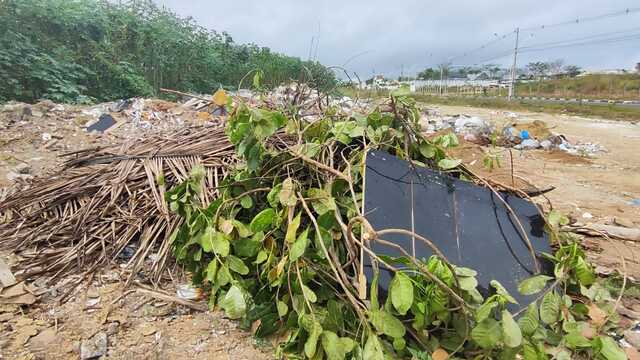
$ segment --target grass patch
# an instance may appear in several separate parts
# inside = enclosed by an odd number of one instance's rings
[[[605,105],[557,103],[546,103],[534,101],[522,100],[508,101],[503,99],[481,98],[449,97],[440,97],[424,95],[411,95],[418,101],[428,103],[446,105],[468,106],[486,108],[500,109],[516,111],[545,112],[543,113],[562,114],[630,121],[635,121],[640,120],[640,108],[632,108],[611,104]]]
[[[589,75],[571,78],[552,79],[525,83],[520,81],[517,85],[517,95],[523,96],[569,97],[570,98],[597,99],[640,100],[640,74],[610,75]]]
[[[555,103],[546,103],[537,101],[525,100],[519,100],[507,101],[506,99],[474,97],[457,97],[453,96],[445,97],[422,94],[408,95],[421,103],[457,106],[465,106],[517,111],[541,112],[555,114],[560,114],[628,121],[640,121],[640,108],[633,108],[612,104],[601,105],[587,104]],[[356,90],[349,88],[344,88],[340,90],[345,95],[355,98],[367,99],[368,98],[382,98],[388,96],[388,91],[380,91]]]

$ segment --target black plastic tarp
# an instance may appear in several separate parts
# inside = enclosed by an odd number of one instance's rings
[[[485,296],[491,293],[490,281],[494,279],[500,282],[520,304],[509,306],[512,311],[525,306],[536,296],[523,296],[517,292],[518,283],[535,274],[534,261],[519,228],[505,206],[491,190],[428,168],[412,166],[407,162],[382,151],[369,151],[366,161],[365,199],[365,216],[376,231],[391,228],[412,230],[412,212],[414,231],[435,243],[451,263],[476,270],[480,293]],[[506,193],[500,193],[518,217],[536,252],[539,263],[544,272],[549,272],[549,264],[539,256],[541,252],[552,252],[544,228],[544,222],[535,205],[528,201]],[[385,235],[384,239],[399,244],[410,254],[414,253],[418,259],[428,259],[433,253],[420,239],[413,242],[411,236],[396,234]],[[378,254],[392,256],[402,256],[399,250],[374,242],[371,249]],[[381,271],[379,283],[384,291],[392,275],[387,271]],[[367,275],[370,280],[372,273],[371,264],[367,263]]]

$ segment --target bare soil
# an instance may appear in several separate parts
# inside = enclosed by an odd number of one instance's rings
[[[509,122],[526,123],[543,120],[554,133],[564,135],[570,143],[585,142],[598,143],[608,150],[588,157],[571,154],[557,150],[510,150],[501,148],[493,149],[466,143],[454,153],[477,172],[509,185],[512,179],[511,155],[513,159],[513,172],[517,185],[519,177],[526,179],[541,189],[552,185],[556,189],[546,194],[555,208],[569,215],[581,223],[602,223],[618,221],[640,227],[640,204],[632,202],[640,198],[640,123],[578,117],[574,116],[519,112],[515,118],[508,112],[479,108],[456,106],[429,106],[445,115],[465,114],[485,118],[500,128]],[[586,239],[591,245],[590,257],[603,271],[621,268],[620,255],[624,253],[629,275],[635,279],[640,279],[640,244],[628,241],[617,241],[613,244],[602,239]],[[490,150],[500,154],[502,167],[489,172],[482,164],[482,158]],[[547,202],[540,196],[537,201],[548,207]]]

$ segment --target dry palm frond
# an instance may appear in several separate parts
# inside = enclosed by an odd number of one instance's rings
[[[203,199],[209,201],[216,197],[217,187],[226,174],[228,167],[236,162],[235,153],[221,126],[186,129],[172,137],[152,137],[112,147],[87,150],[71,154],[63,169],[51,177],[37,180],[28,190],[8,195],[0,205],[0,212],[6,219],[0,226],[0,247],[20,253],[22,260],[20,277],[27,278],[39,275],[48,277],[49,282],[64,274],[92,270],[113,260],[128,246],[134,244],[135,251],[126,264],[134,276],[145,261],[151,261],[151,265],[143,270],[152,281],[157,281],[166,267],[171,247],[171,235],[181,222],[171,214],[164,199],[164,191],[187,179],[192,168],[199,163],[205,168]]]

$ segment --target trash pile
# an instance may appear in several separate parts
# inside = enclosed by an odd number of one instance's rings
[[[243,102],[238,96],[223,123],[212,120],[203,125],[188,124],[171,135],[163,127],[119,144],[69,153],[61,169],[52,177],[36,178],[29,189],[9,195],[0,205],[0,248],[14,250],[19,258],[14,281],[37,281],[51,287],[68,274],[86,276],[121,258],[128,283],[137,280],[159,284],[173,260],[190,272],[195,287],[205,292],[209,306],[218,307],[257,337],[277,336],[277,355],[318,359],[451,358],[513,358],[522,353],[534,358],[583,356],[593,357],[604,352],[618,356],[622,351],[607,333],[616,325],[608,317],[593,326],[586,319],[586,303],[599,310],[594,294],[602,295],[580,246],[560,229],[568,220],[556,211],[545,215],[516,189],[493,185],[447,156],[447,149],[457,144],[448,133],[424,138],[416,106],[409,98],[394,97],[353,121],[353,110],[336,113],[322,97],[294,86],[295,92]],[[188,106],[146,101],[108,108],[109,120],[103,108],[91,113],[93,124],[111,124],[104,133],[120,132],[119,117],[127,117],[132,129],[156,128],[155,122],[174,122],[180,111],[211,114],[220,108],[214,94],[210,102],[192,100]],[[463,267],[498,248],[515,259],[491,261],[509,281],[504,284],[486,277],[494,272]],[[478,119],[464,119],[451,124],[455,131],[485,141],[486,124]],[[591,328],[591,335],[577,346],[564,346],[581,334],[579,326]],[[549,247],[549,240],[557,245],[555,254],[541,258],[539,252]],[[503,237],[491,236],[492,244],[473,234],[490,231]],[[191,288],[182,289],[185,297],[191,297]],[[290,101],[278,107],[278,98]],[[482,221],[473,221],[480,211]]]
[[[589,157],[607,151],[605,147],[596,143],[586,142],[570,143],[564,135],[553,133],[543,121],[537,120],[530,123],[510,122],[499,130],[488,121],[479,117],[463,115],[444,117],[436,113],[427,113],[422,115],[423,131],[428,134],[438,133],[448,130],[452,130],[466,141],[480,145],[487,145],[492,142],[494,135],[496,143],[501,146],[522,150],[542,149],[547,150],[560,150],[571,154]],[[514,118],[518,115],[508,112],[507,117]]]

